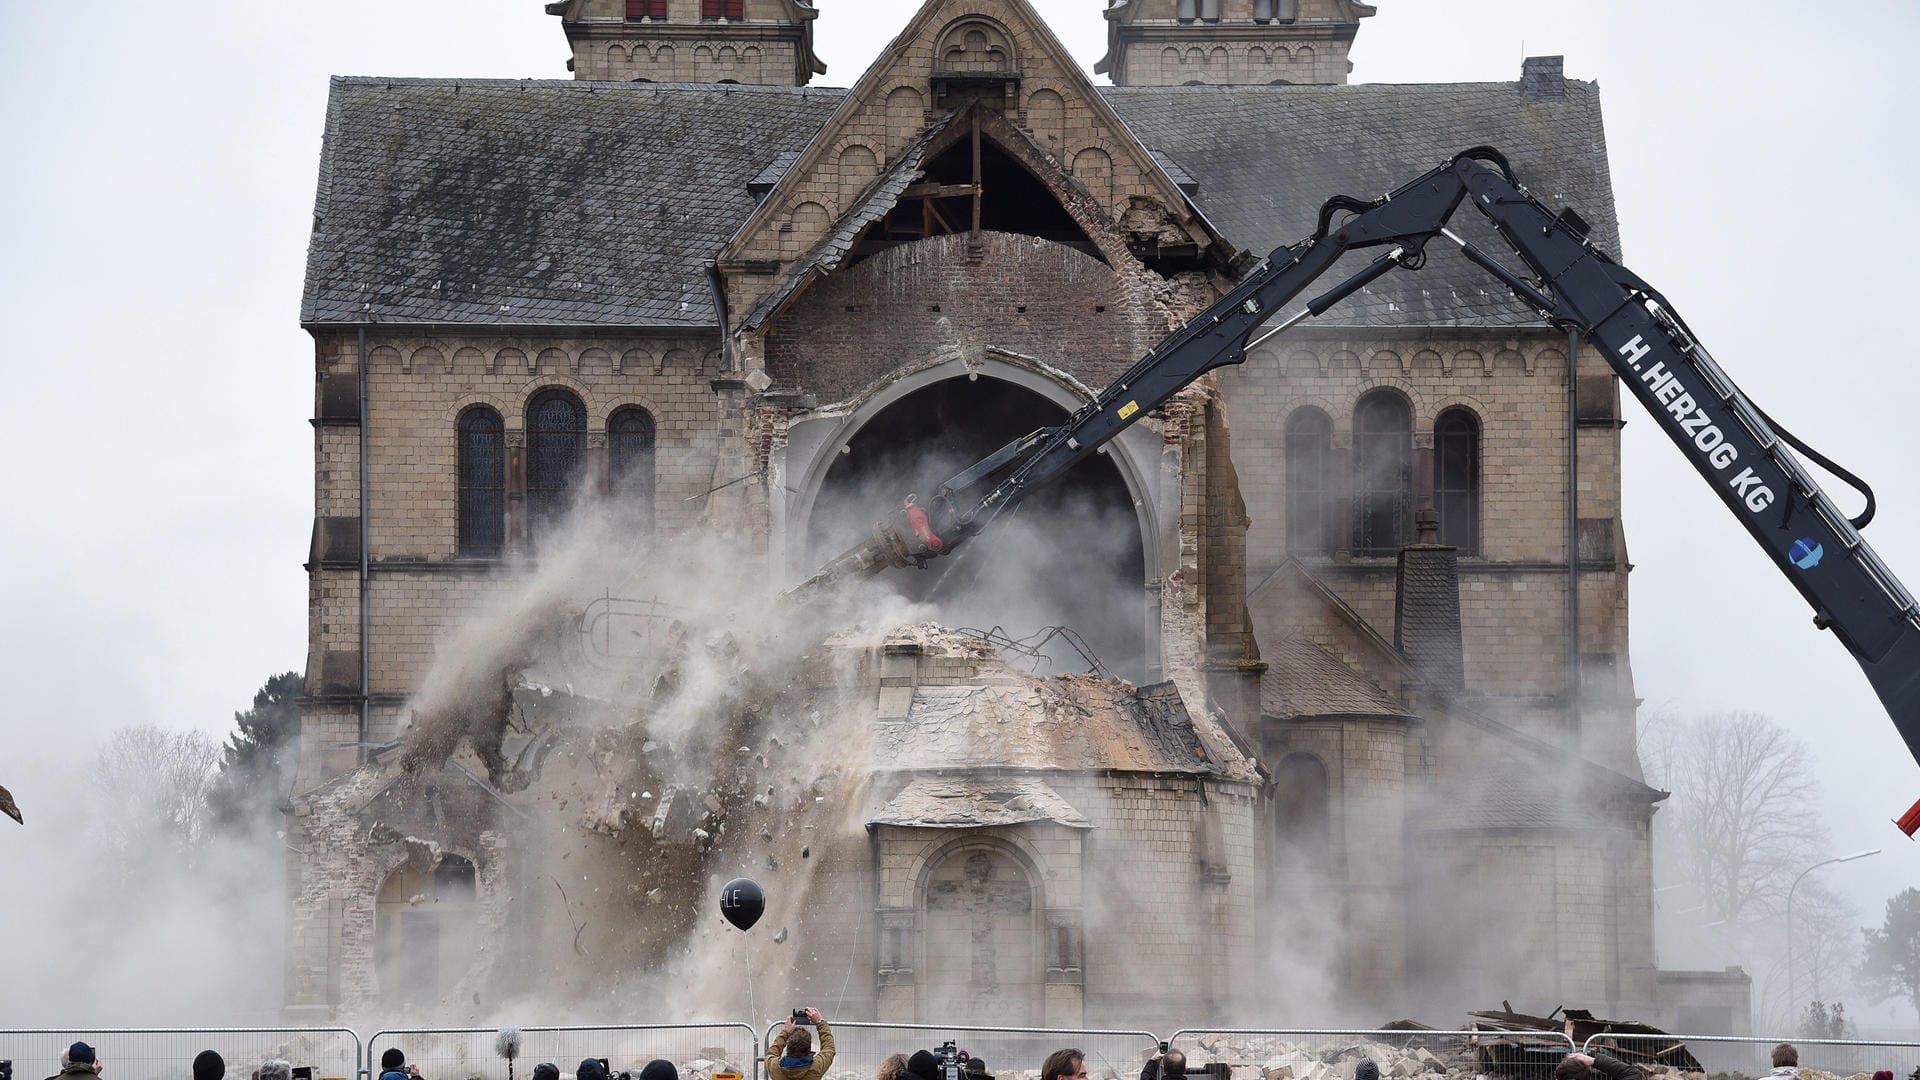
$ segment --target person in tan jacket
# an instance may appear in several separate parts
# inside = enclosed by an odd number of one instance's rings
[[[830,1027],[816,1008],[806,1008],[805,1014],[811,1024],[819,1029],[819,1052],[814,1053],[812,1033],[806,1028],[797,1026],[791,1015],[783,1028],[773,1039],[767,1053],[765,1064],[768,1080],[824,1080],[835,1055],[834,1040]]]

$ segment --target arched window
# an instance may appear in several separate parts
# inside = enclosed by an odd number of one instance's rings
[[[1353,549],[1359,555],[1386,555],[1395,553],[1408,542],[1411,531],[1411,411],[1406,399],[1390,391],[1376,391],[1362,398],[1356,407],[1354,420],[1355,500],[1355,531]]]
[[[1435,499],[1439,518],[1441,543],[1455,546],[1462,554],[1478,554],[1480,549],[1480,425],[1476,416],[1468,409],[1454,408],[1442,413],[1435,425]]]
[[[1324,866],[1331,845],[1329,780],[1325,764],[1314,754],[1296,752],[1286,755],[1273,771],[1274,863],[1279,868],[1316,868]]]
[[[474,960],[478,910],[476,868],[471,861],[450,853],[426,870],[405,863],[391,872],[377,890],[375,898],[375,963],[382,998],[390,1004],[431,1004],[466,975]]]
[[[634,515],[643,534],[649,535],[653,532],[656,465],[656,425],[651,415],[639,407],[626,407],[615,412],[608,424],[609,469],[612,489],[616,502]]]
[[[1318,408],[1307,407],[1296,410],[1288,420],[1285,433],[1286,528],[1288,549],[1297,554],[1325,554],[1331,549],[1330,512],[1331,420]]]
[[[569,390],[555,388],[542,391],[533,397],[527,408],[527,498],[530,527],[534,533],[562,516],[567,509],[570,491],[584,464],[586,445],[586,412],[581,400]]]
[[[457,528],[457,549],[460,555],[484,556],[497,555],[503,547],[505,531],[505,463],[503,423],[498,412],[488,406],[474,406],[461,413],[457,426],[458,519]]]

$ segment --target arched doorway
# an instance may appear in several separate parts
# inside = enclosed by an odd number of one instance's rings
[[[986,1025],[1029,1026],[1040,1023],[1043,983],[1040,950],[1042,904],[1026,867],[1002,848],[984,845],[962,845],[951,850],[928,870],[923,896],[921,939],[924,957],[918,1019]]]
[[[1051,485],[1035,491],[952,557],[938,561],[927,570],[894,572],[885,581],[907,598],[936,605],[945,625],[983,629],[999,626],[1019,638],[1059,625],[1077,630],[1112,673],[1139,680],[1148,672],[1146,563],[1140,511],[1120,470],[1107,455],[1092,455]],[[817,564],[866,538],[875,522],[898,508],[909,493],[926,499],[939,484],[1023,434],[1066,418],[1066,410],[1031,389],[998,378],[940,379],[906,393],[865,419],[827,469],[807,518],[808,559]],[[1085,670],[1077,654],[1056,640],[1049,649],[1057,670]]]
[[[426,1004],[437,1002],[466,972],[472,961],[477,914],[477,878],[474,863],[463,857],[451,854],[442,856],[430,869],[422,870],[410,863],[398,867],[385,878],[376,894],[375,953],[381,996],[388,1004]]]

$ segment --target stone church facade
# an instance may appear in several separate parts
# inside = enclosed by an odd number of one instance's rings
[[[814,9],[800,0],[561,0],[548,6],[573,49],[574,81],[336,78],[330,97],[302,317],[316,344],[315,501],[300,785],[291,817],[289,1007],[304,1016],[484,984],[490,975],[450,961],[411,991],[380,970],[381,935],[403,933],[405,901],[444,886],[459,926],[534,934],[508,910],[527,855],[488,822],[521,796],[463,789],[425,810],[330,797],[405,729],[409,702],[450,627],[500,588],[500,567],[536,552],[555,508],[582,491],[629,505],[655,533],[733,529],[778,579],[810,571],[846,448],[966,402],[980,412],[1070,412],[1279,245],[1306,235],[1327,196],[1379,194],[1469,145],[1500,146],[1537,195],[1578,207],[1604,248],[1619,249],[1597,88],[1536,57],[1513,83],[1346,85],[1348,51],[1373,7],[1345,0],[1115,0],[1107,8],[1111,86],[1095,86],[1025,0],[926,0],[850,90],[812,88]],[[1169,992],[1220,1016],[1261,1023],[1259,987],[1307,963],[1348,1006],[1454,1021],[1462,1001],[1584,1005],[1599,1013],[1656,1015],[1648,822],[1662,794],[1642,784],[1634,745],[1616,387],[1607,365],[1539,321],[1449,250],[1422,271],[1391,276],[1177,396],[1097,459],[1138,535],[1126,624],[1141,690],[1111,701],[1021,681],[953,642],[889,642],[866,659],[854,692],[880,739],[1037,721],[1057,690],[1112,736],[1050,745],[1044,764],[970,739],[934,760],[888,750],[859,837],[822,855],[873,907],[818,915],[807,948],[856,965],[852,1012],[881,1019],[1069,1025],[1146,1022]],[[426,863],[365,826],[385,813],[454,854]],[[1008,981],[989,1010],[954,989],[986,954]]]

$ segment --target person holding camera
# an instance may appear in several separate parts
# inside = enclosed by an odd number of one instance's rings
[[[835,1056],[834,1041],[830,1027],[816,1008],[809,1008],[791,1014],[783,1028],[772,1040],[765,1061],[768,1080],[823,1080]],[[812,1033],[800,1024],[808,1024],[818,1028],[819,1048],[815,1053]]]
[[[1163,1042],[1161,1051],[1147,1060],[1140,1075],[1140,1080],[1180,1080],[1185,1077],[1187,1064],[1184,1052],[1167,1048]]]
[[[61,1055],[62,1071],[48,1080],[90,1080],[102,1072],[104,1064],[99,1060],[95,1048],[83,1042],[75,1042]]]

